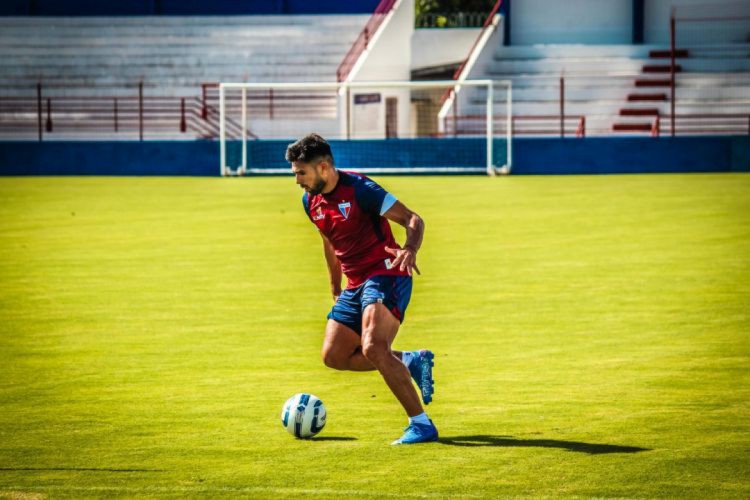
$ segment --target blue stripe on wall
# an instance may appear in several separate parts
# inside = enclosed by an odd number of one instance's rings
[[[0,4],[0,15],[79,16],[102,15],[106,16],[129,15],[217,15],[314,14],[371,14],[378,4],[378,0],[320,0],[313,2],[306,0],[132,0],[121,0],[117,2],[105,2],[101,0],[3,0]]]
[[[667,137],[655,138],[625,137],[602,137],[600,138],[570,139],[514,140],[514,157],[513,172],[517,174],[586,174],[696,172],[716,172],[732,170],[731,159],[732,137]],[[749,142],[750,138],[744,138],[744,143]]]
[[[119,141],[76,141],[69,142],[0,142],[0,175],[169,175],[214,176],[219,174],[219,143],[210,141],[147,141],[141,142]]]
[[[29,0],[3,0],[0,4],[0,15],[5,16],[21,16],[28,15],[31,13]]]
[[[750,137],[744,136],[730,139],[731,158],[730,159],[731,170],[739,172],[750,172]]]
[[[101,16],[134,15],[149,15],[154,13],[154,0],[121,0],[117,2],[104,2],[100,0],[29,0],[30,10],[33,15],[48,16],[88,16],[92,15]]]
[[[609,137],[580,139],[538,138],[521,138],[513,140],[514,174],[586,174],[750,171],[750,136],[719,136],[713,137],[681,137],[673,138]],[[120,141],[28,142],[0,142],[0,175],[169,175],[214,176],[219,175],[219,144],[212,141],[148,141],[140,142]],[[481,139],[445,139],[395,139],[383,140],[331,141],[336,163],[340,168],[478,166],[485,165],[485,142]],[[283,154],[290,141],[256,141],[248,143],[248,155],[253,165],[277,168],[289,168]],[[506,141],[496,139],[495,144],[497,166],[504,163]],[[229,165],[235,165],[239,153],[239,143],[228,144]]]

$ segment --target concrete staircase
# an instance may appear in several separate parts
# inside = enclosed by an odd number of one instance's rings
[[[67,18],[0,17],[0,53],[3,63],[0,73],[0,95],[20,95],[40,82],[46,87],[55,87],[69,95],[111,94],[121,92],[132,94],[132,87],[142,80],[148,85],[151,95],[192,96],[198,92],[202,83],[224,81],[335,81],[337,66],[368,19],[367,15],[315,16],[120,17],[108,18],[86,17]]]
[[[571,117],[586,116],[586,135],[650,134],[660,116],[662,128],[670,112],[671,79],[670,74],[671,54],[659,46],[612,45],[601,46],[585,45],[549,45],[545,46],[513,46],[496,48],[492,60],[480,71],[483,77],[512,80],[513,84],[513,108],[516,119],[516,133],[535,135],[535,128],[546,134],[559,130],[561,87],[560,78],[564,78],[564,113]],[[676,115],[733,114],[750,114],[750,44],[742,45],[706,47],[696,50],[679,49],[676,54],[677,62]],[[481,115],[484,111],[484,92],[479,89],[458,113]],[[503,109],[502,93],[496,92],[495,103]],[[548,123],[530,118],[534,116],[549,116]],[[528,116],[528,124],[524,126],[524,116]]]
[[[0,17],[0,137],[23,138],[36,134],[38,123],[37,85],[41,84],[42,105],[47,139],[87,138],[128,139],[138,138],[139,106],[139,87],[142,81],[148,138],[187,139],[216,136],[218,99],[214,89],[204,93],[204,85],[219,82],[335,82],[337,67],[368,19],[368,15],[272,15],[268,16],[104,17]],[[334,100],[329,106],[328,115],[336,112]]]
[[[682,48],[675,50],[676,102],[675,115],[701,115],[710,120],[709,114],[737,115],[750,114],[750,45],[733,44],[728,45],[705,46],[690,50]],[[671,117],[670,101],[671,95],[671,50],[650,50],[649,61],[641,70],[641,75],[633,82],[636,90],[648,89],[648,93],[634,92],[628,95],[628,106],[620,109],[621,120],[613,124],[613,130],[621,132],[652,132],[655,117]],[[653,103],[653,108],[631,107],[631,103]],[[718,130],[712,123],[706,123],[706,130],[710,132],[712,126]],[[727,119],[735,120],[738,116]],[[702,119],[696,116],[696,121]]]

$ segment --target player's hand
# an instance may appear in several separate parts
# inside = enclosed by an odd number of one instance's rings
[[[333,291],[332,294],[332,296],[334,304],[337,302],[341,293],[341,291]]]
[[[395,248],[385,247],[385,251],[395,257],[394,261],[392,263],[392,267],[398,266],[401,271],[406,270],[410,277],[413,269],[418,274],[422,275],[416,264],[416,250],[411,247],[407,246],[401,249]]]

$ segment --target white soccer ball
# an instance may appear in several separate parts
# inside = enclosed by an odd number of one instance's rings
[[[326,409],[322,401],[312,394],[300,393],[293,396],[287,400],[283,407],[281,414],[281,418],[282,424],[290,434],[298,438],[309,438],[319,433],[325,425],[326,421]]]

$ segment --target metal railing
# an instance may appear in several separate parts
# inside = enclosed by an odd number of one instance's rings
[[[540,75],[520,76],[512,79],[514,87],[514,107],[521,116],[553,116],[548,112],[554,110],[561,124],[558,128],[560,137],[568,136],[568,128],[562,125],[569,117],[572,108],[575,116],[585,114],[584,122],[594,121],[594,127],[587,122],[580,127],[588,135],[612,135],[616,133],[614,127],[618,120],[630,118],[643,123],[640,129],[624,128],[623,131],[650,133],[654,136],[670,132],[674,121],[675,135],[704,134],[749,134],[750,98],[725,99],[721,96],[724,91],[742,92],[750,87],[750,72],[744,76],[736,75],[733,82],[724,81],[724,90],[709,94],[703,87],[710,78],[705,74],[690,74],[682,76],[683,88],[673,101],[665,88],[661,92],[659,101],[656,94],[635,85],[643,75],[639,73],[622,73],[618,74],[579,74],[566,76]],[[524,111],[530,105],[540,108],[538,114]],[[654,133],[654,122],[658,118],[658,134]],[[612,125],[604,127],[604,122]],[[672,115],[673,106],[676,112]]]
[[[45,137],[78,136],[90,137],[100,135],[117,138],[136,138],[140,140],[161,135],[182,136],[186,139],[218,137],[218,112],[215,107],[196,97],[174,96],[145,96],[144,82],[138,82],[136,95],[101,95],[75,96],[65,95],[67,87],[44,86],[40,82],[35,86],[36,96],[0,96],[0,136],[34,136],[41,142]]]
[[[482,26],[482,30],[472,45],[467,55],[464,59],[461,64],[456,70],[453,75],[453,79],[455,80],[459,78],[464,68],[467,64],[484,35],[485,31],[492,28],[492,20],[499,10],[502,4],[503,0],[497,0],[491,11],[487,16],[483,25]]]
[[[669,58],[670,120],[669,134],[676,135],[678,126],[677,120],[711,119],[711,115],[702,114],[678,115],[676,109],[678,102],[677,88],[681,75],[682,67],[676,63],[678,58],[688,58],[696,52],[708,50],[719,60],[722,56],[730,60],[740,54],[747,56],[747,26],[750,21],[750,3],[734,1],[732,2],[706,2],[702,4],[673,6],[670,13],[669,26],[669,36],[670,48],[667,54],[661,53],[652,55]]]
[[[513,136],[557,136],[561,137],[570,136],[581,138],[586,137],[586,120],[584,116],[578,115],[570,115],[562,118],[558,115],[513,115],[510,120]],[[445,132],[442,136],[451,137],[484,135],[486,131],[486,117],[482,115],[457,115],[445,117]],[[495,135],[507,134],[508,119],[506,115],[494,115],[493,120],[493,131]]]
[[[652,133],[656,138],[663,133],[682,136],[689,135],[750,135],[750,113],[732,113],[720,114],[690,113],[684,114],[676,113],[674,117],[674,129],[671,120],[666,126],[657,116]]]
[[[369,46],[370,41],[395,5],[398,0],[381,0],[365,26],[344,57],[338,68],[336,73],[338,82],[345,81],[361,55]]]
[[[690,102],[690,89],[699,88],[706,75],[682,75],[682,97],[674,115],[663,110],[672,108],[666,100],[632,109],[643,113],[623,113],[628,93],[634,90],[633,81],[640,75],[631,73],[610,75],[534,76],[514,78],[514,109],[518,109],[511,122],[515,135],[553,135],[561,137],[584,137],[594,135],[614,135],[612,124],[618,109],[623,116],[640,117],[644,128],[625,130],[657,137],[666,134],[683,135],[708,134],[750,134],[750,98],[726,102],[701,99],[701,89]],[[34,137],[40,140],[66,136],[147,139],[167,135],[174,137],[214,139],[219,136],[218,83],[205,83],[193,97],[148,95],[152,88],[140,82],[134,85],[130,94],[101,95],[101,89],[90,96],[70,97],[68,88],[38,85],[22,97],[0,96],[0,137]],[[337,112],[337,93],[260,89],[247,93],[247,111],[253,120],[290,120],[300,116],[332,118]],[[451,133],[443,135],[469,135],[484,118],[473,116],[468,108],[448,117]],[[241,136],[241,123],[230,118],[227,122],[227,131],[234,136]],[[732,85],[750,88],[750,73],[747,77],[735,75]],[[227,109],[240,109],[241,103],[238,96],[228,96]],[[498,133],[506,128],[504,117],[496,117]],[[257,138],[249,127],[246,132],[249,138]],[[606,98],[596,97],[598,92],[607,92]]]

